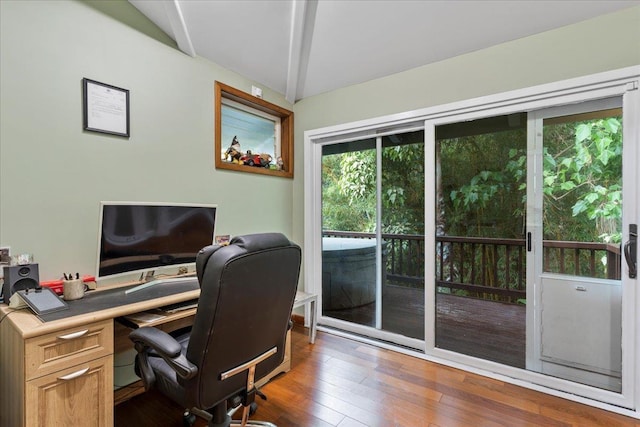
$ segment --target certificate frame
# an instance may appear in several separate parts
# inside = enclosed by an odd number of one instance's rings
[[[84,130],[126,137],[130,137],[130,105],[129,90],[93,80],[87,78],[83,78],[83,126]]]

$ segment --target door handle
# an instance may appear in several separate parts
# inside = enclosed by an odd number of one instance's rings
[[[629,273],[629,278],[637,278],[637,239],[638,237],[637,224],[629,224],[629,240],[625,243],[624,248],[624,254],[626,261],[628,265]]]

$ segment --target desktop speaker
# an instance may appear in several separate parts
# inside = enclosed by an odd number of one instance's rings
[[[39,287],[39,275],[38,264],[29,264],[25,265],[5,266],[3,270],[4,271],[3,298],[5,303],[9,305],[9,300],[12,295],[19,290],[34,289]]]

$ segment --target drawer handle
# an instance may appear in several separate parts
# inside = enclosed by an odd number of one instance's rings
[[[84,335],[90,331],[87,329],[85,330],[79,331],[74,333],[66,334],[68,335],[58,336],[59,339],[68,340],[77,338]]]
[[[85,368],[78,371],[64,376],[58,377],[59,380],[71,380],[75,378],[79,377],[83,375],[89,371],[89,367]]]

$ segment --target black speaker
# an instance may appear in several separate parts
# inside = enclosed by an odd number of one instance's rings
[[[25,265],[5,266],[3,269],[4,273],[3,294],[4,303],[9,304],[9,300],[12,295],[19,290],[34,289],[39,287],[39,275],[38,264],[29,264]]]

